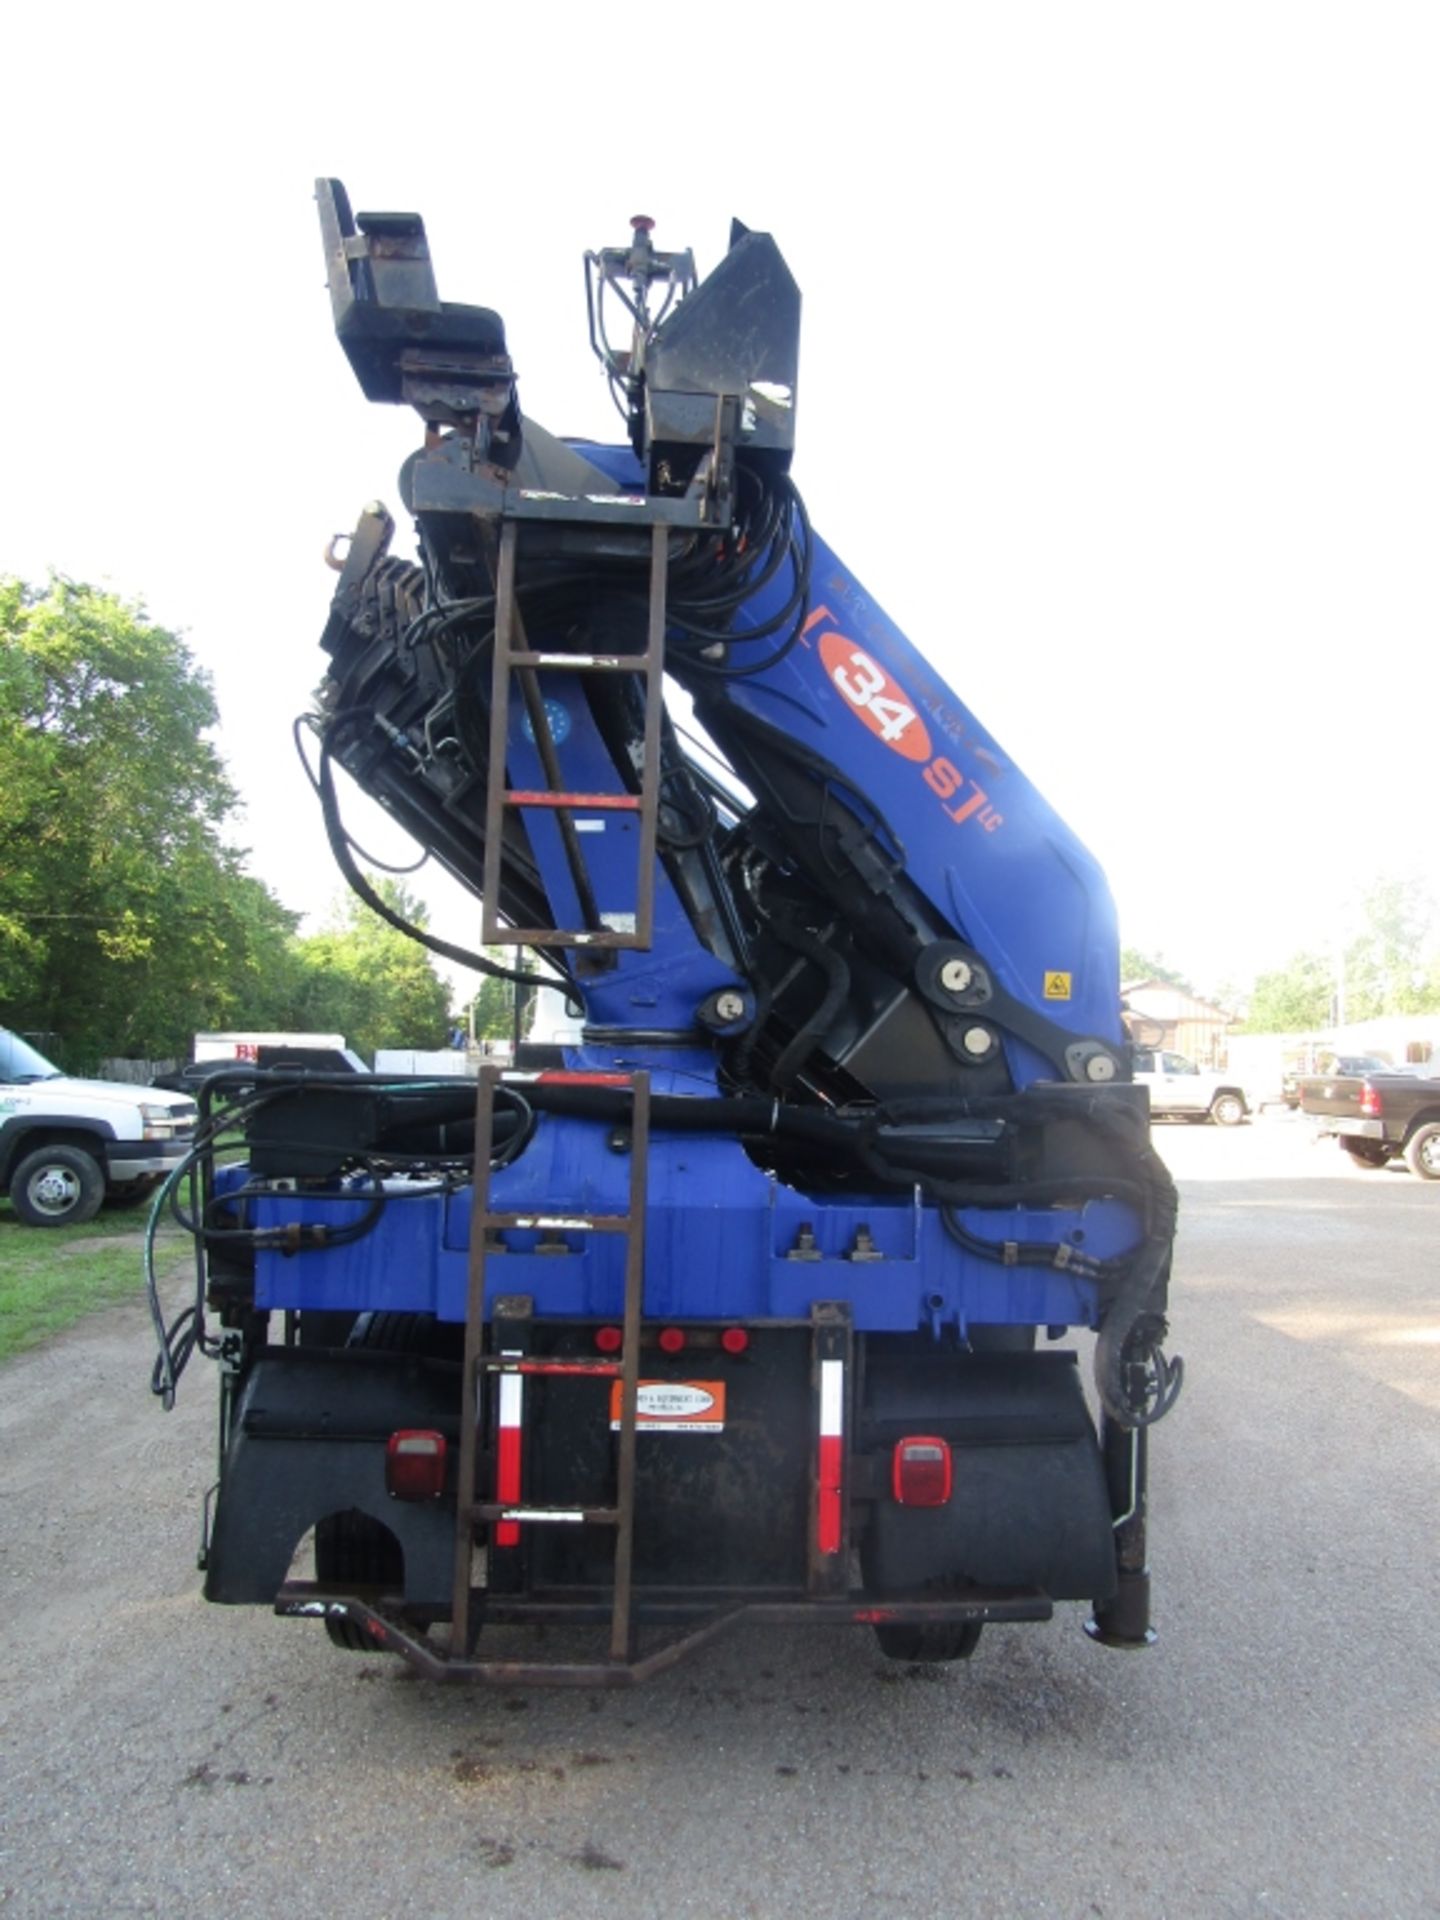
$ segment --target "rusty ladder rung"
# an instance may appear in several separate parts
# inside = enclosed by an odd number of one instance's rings
[[[573,808],[584,811],[640,811],[642,796],[631,794],[564,792],[545,790],[514,790],[505,792],[501,797],[503,805],[519,808]]]
[[[591,1376],[599,1378],[620,1378],[622,1371],[621,1361],[614,1359],[592,1359],[581,1357],[547,1360],[492,1353],[480,1355],[479,1364],[481,1371],[498,1374],[512,1373],[521,1376]]]
[[[590,1231],[623,1233],[628,1230],[630,1217],[626,1215],[543,1214],[532,1211],[498,1213],[487,1210],[478,1217],[483,1230],[511,1228],[516,1229],[564,1231]]]
[[[644,673],[646,665],[645,655],[590,655],[533,651],[511,651],[509,664],[518,669],[580,671],[590,673],[617,672]]]
[[[486,1502],[473,1507],[473,1517],[491,1522],[509,1520],[527,1524],[537,1523],[580,1524],[618,1526],[621,1517],[619,1508],[561,1508]]]

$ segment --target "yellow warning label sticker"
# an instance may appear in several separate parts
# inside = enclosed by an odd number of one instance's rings
[[[1055,1001],[1069,1001],[1072,996],[1072,973],[1060,971],[1047,971],[1044,976],[1044,999]]]

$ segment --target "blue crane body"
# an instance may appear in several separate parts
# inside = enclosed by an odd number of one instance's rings
[[[477,896],[484,952],[426,943],[529,989],[558,981],[584,1014],[577,1044],[530,1047],[471,1086],[388,1077],[243,1070],[212,1081],[185,1213],[201,1247],[196,1308],[163,1342],[155,1383],[168,1399],[192,1345],[221,1362],[221,1470],[203,1551],[209,1597],[322,1617],[340,1645],[397,1652],[439,1678],[625,1682],[649,1674],[743,1613],[867,1622],[894,1658],[964,1658],[985,1622],[1047,1618],[1055,1600],[1089,1599],[1092,1637],[1115,1647],[1149,1643],[1145,1438],[1181,1383],[1162,1347],[1175,1200],[1129,1071],[1112,902],[1092,856],[809,523],[792,481],[800,296],[772,239],[736,226],[729,254],[703,283],[638,220],[628,245],[587,256],[592,339],[628,429],[620,447],[558,441],[523,416],[498,314],[439,301],[418,215],[353,213],[338,181],[317,187],[337,333],[368,398],[414,405],[427,431],[400,484],[420,537],[418,565],[391,555],[395,522],[372,504],[349,541],[324,638],[328,673],[307,727],[320,748],[314,779],[338,861],[361,896],[395,919],[358,867],[339,812],[338,764]],[[560,1665],[488,1656],[481,1628],[561,1617],[609,1630],[602,1658]],[[1098,1427],[1082,1391],[1073,1335],[1093,1338]],[[292,1578],[295,1545],[314,1528],[316,1579]],[[612,345],[606,306],[629,316],[629,345]],[[641,1634],[670,1625],[680,1636],[642,1654]],[[540,972],[493,957],[532,949]]]

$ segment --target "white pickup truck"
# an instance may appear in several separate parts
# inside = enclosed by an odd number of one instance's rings
[[[1167,1050],[1136,1048],[1133,1057],[1134,1081],[1149,1088],[1152,1115],[1178,1117],[1196,1121],[1209,1120],[1224,1126],[1236,1126],[1247,1118],[1250,1110],[1244,1090],[1234,1078],[1201,1069],[1183,1056]]]
[[[32,1226],[62,1226],[90,1220],[105,1200],[118,1205],[138,1203],[188,1152],[195,1130],[197,1110],[193,1099],[155,1088],[66,1076],[18,1034],[0,1027],[0,1190],[7,1191],[18,1220]]]

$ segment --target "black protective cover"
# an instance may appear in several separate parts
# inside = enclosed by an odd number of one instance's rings
[[[1112,1519],[1097,1438],[1083,1397],[1074,1353],[999,1355],[916,1354],[871,1354],[868,1367],[862,1442],[887,1467],[895,1442],[908,1434],[926,1434],[951,1441],[954,1494],[943,1508],[909,1508],[894,1502],[885,1470],[863,1556],[867,1587],[890,1598],[975,1586],[1036,1586],[1054,1599],[1103,1599],[1114,1591],[1116,1574]]]
[[[396,1428],[430,1428],[446,1433],[454,1450],[459,1402],[458,1369],[411,1355],[276,1348],[253,1367],[239,1398],[209,1539],[205,1598],[230,1604],[270,1604],[285,1579],[296,1548],[307,1531],[328,1514],[358,1508],[392,1531],[405,1556],[405,1600],[412,1606],[449,1608],[455,1537],[454,1507],[450,1501],[422,1504],[391,1499],[384,1485],[385,1441]]]

